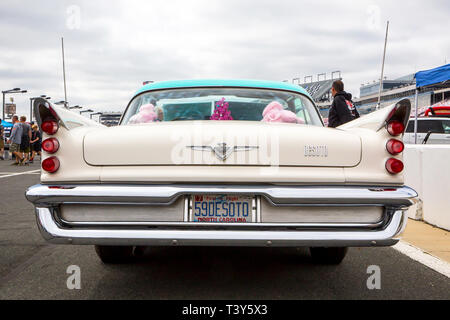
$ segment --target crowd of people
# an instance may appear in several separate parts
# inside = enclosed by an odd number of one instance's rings
[[[13,116],[12,120],[13,126],[11,133],[7,141],[9,145],[9,150],[15,161],[10,165],[27,165],[33,162],[36,155],[41,156],[41,143],[42,137],[37,124],[26,122],[26,116]],[[4,160],[4,138],[5,131],[4,129],[0,124],[0,159]]]

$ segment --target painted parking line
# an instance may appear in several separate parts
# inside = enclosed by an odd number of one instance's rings
[[[0,176],[5,175],[6,175],[17,173],[21,173],[19,172],[14,172],[6,171],[4,172],[0,172]],[[38,172],[33,173],[35,174]]]
[[[40,169],[38,169],[36,170],[27,171],[23,172],[11,173],[4,175],[0,175],[0,178],[4,178],[20,175],[28,174],[32,174],[40,172]]]
[[[430,254],[425,252],[418,248],[404,241],[401,241],[392,247],[396,250],[406,255],[414,260],[419,262],[424,265],[450,278],[450,264]]]

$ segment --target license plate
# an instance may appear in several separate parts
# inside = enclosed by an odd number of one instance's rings
[[[255,198],[250,196],[220,195],[192,195],[191,200],[191,204],[190,221],[197,222],[222,223],[250,223],[256,221],[256,203]]]

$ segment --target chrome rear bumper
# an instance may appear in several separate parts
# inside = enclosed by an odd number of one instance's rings
[[[51,206],[62,203],[128,203],[168,205],[173,203],[179,197],[185,194],[232,194],[261,195],[275,205],[289,205],[316,204],[320,205],[349,204],[372,204],[402,206],[408,206],[414,203],[410,200],[418,196],[414,190],[408,187],[385,187],[331,186],[303,186],[281,185],[276,186],[268,185],[185,185],[181,184],[165,185],[100,185],[36,185],[29,188],[26,193],[26,198],[36,206]]]
[[[63,228],[56,223],[49,208],[36,208],[38,226],[45,239],[53,243],[66,244],[126,245],[156,245],[160,246],[181,245],[191,246],[195,245],[212,246],[325,246],[387,246],[395,244],[399,240],[397,236],[402,232],[406,224],[406,216],[404,211],[400,210],[395,211],[390,221],[384,229],[377,230],[357,231],[328,230],[316,231],[282,231],[260,230],[213,230],[151,229],[103,229]]]
[[[405,210],[412,204],[417,193],[409,187],[360,187],[274,186],[198,185],[68,185],[51,186],[37,185],[28,189],[26,196],[36,207],[37,222],[40,230],[45,239],[53,243],[113,245],[168,245],[267,246],[386,246],[395,244],[406,224],[407,219]],[[133,223],[102,224],[98,223],[68,225],[60,221],[56,215],[58,206],[62,204],[127,204],[170,205],[179,198],[188,194],[236,194],[257,195],[266,199],[274,206],[359,206],[370,205],[383,206],[387,213],[385,221],[377,225],[361,227],[343,224],[321,225],[308,224],[302,225],[253,223],[247,227],[235,227],[231,224],[217,224],[211,225],[186,222],[157,224]]]

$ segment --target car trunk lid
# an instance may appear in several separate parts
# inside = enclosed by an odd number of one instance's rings
[[[226,166],[230,165],[249,166],[306,166],[329,167],[350,167],[358,165],[361,158],[361,141],[359,137],[341,130],[306,125],[279,123],[269,123],[250,121],[172,121],[104,128],[88,132],[84,139],[84,159],[89,165],[98,166],[190,165],[205,165]]]

